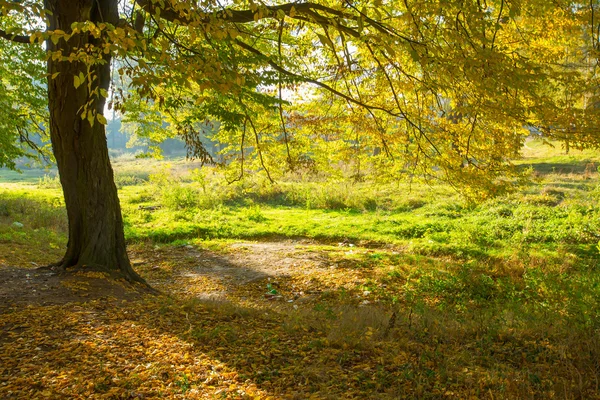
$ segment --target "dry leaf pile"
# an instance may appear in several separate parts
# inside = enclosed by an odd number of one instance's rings
[[[476,324],[461,325],[434,315],[417,317],[385,302],[378,292],[365,289],[375,273],[347,256],[343,262],[324,255],[319,258],[307,248],[292,246],[269,253],[264,248],[216,253],[186,248],[137,246],[132,249],[131,256],[137,269],[162,295],[153,295],[121,282],[109,281],[100,273],[79,273],[57,278],[20,267],[2,281],[2,285],[16,285],[29,274],[30,286],[4,292],[4,304],[0,309],[0,398],[31,399],[139,399],[162,398],[199,399],[313,399],[478,398],[569,397],[599,398],[593,387],[574,380],[576,375],[593,376],[579,367],[577,356],[565,348],[532,336],[501,331],[492,342],[483,342]],[[24,290],[39,290],[44,294],[24,296]]]

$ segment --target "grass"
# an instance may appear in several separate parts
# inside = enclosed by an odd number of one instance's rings
[[[39,190],[30,188],[24,189],[19,186],[5,184],[5,189],[0,191],[0,264],[28,264],[32,262],[42,264],[57,261],[61,254],[66,242],[67,223],[62,196],[55,191]]]
[[[29,183],[37,183],[39,179],[44,179],[45,176],[48,176],[52,178],[56,175],[56,170],[39,168],[33,168],[31,169],[23,169],[20,171],[14,171],[6,169],[0,169],[0,182],[6,183],[10,182]]]
[[[478,204],[470,204],[445,185],[371,184],[336,182],[282,182],[274,187],[256,179],[225,186],[211,170],[185,172],[185,164],[177,159],[175,172],[167,171],[156,161],[148,169],[134,159],[115,162],[128,240],[137,269],[147,279],[174,298],[143,304],[131,319],[137,324],[157,317],[156,326],[168,326],[183,342],[225,362],[240,376],[240,382],[251,382],[264,391],[259,396],[293,397],[292,390],[300,390],[297,398],[349,396],[356,398],[598,398],[600,374],[600,273],[600,182],[597,171],[599,157],[591,151],[566,155],[539,142],[529,141],[518,164],[533,168],[535,180],[520,191]],[[25,183],[4,183],[0,192],[0,264],[23,265],[59,256],[66,242],[65,216],[58,186],[48,179]],[[275,281],[267,275],[237,285],[224,278],[197,274],[198,257],[186,253],[188,247],[212,252],[216,258],[248,260],[253,250],[235,245],[239,241],[276,241],[295,239],[295,251],[306,265],[319,259],[320,268],[296,267]],[[193,374],[179,370],[172,390],[188,395],[200,387]],[[227,302],[198,300],[202,292],[227,293]],[[263,294],[274,289],[286,302],[267,302]],[[236,358],[239,349],[260,349],[240,357]],[[110,390],[103,380],[98,391]]]

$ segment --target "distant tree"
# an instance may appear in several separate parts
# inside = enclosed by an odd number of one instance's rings
[[[589,106],[597,91],[597,12],[594,2],[527,0],[456,0],[438,1],[394,0],[296,2],[237,0],[233,2],[154,0],[125,1],[120,10],[118,0],[46,0],[43,5],[33,0],[17,2],[0,0],[0,37],[24,45],[23,51],[31,51],[31,43],[45,43],[50,135],[64,193],[69,223],[69,243],[60,268],[80,267],[104,269],[133,281],[141,279],[132,269],[126,253],[121,212],[108,155],[103,115],[106,103],[124,113],[136,105],[168,118],[171,131],[185,140],[194,157],[209,158],[200,138],[202,122],[219,121],[222,138],[244,150],[250,145],[261,167],[284,163],[291,168],[307,155],[293,150],[295,145],[317,146],[316,159],[343,153],[344,142],[357,153],[379,146],[382,170],[394,165],[420,175],[436,174],[455,184],[495,191],[501,186],[509,157],[518,153],[530,125],[577,146],[598,146],[596,107]],[[111,59],[120,58],[118,72],[122,84],[110,91]],[[282,160],[268,160],[275,147],[284,149]],[[296,90],[297,101],[284,101],[285,92]],[[449,111],[462,118],[447,118]]]

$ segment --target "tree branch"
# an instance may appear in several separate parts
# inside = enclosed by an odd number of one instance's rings
[[[30,38],[30,36],[22,35],[14,35],[10,34],[3,30],[0,30],[0,38],[1,38],[17,43],[25,44],[29,44],[31,43]]]
[[[349,35],[357,38],[362,35],[357,30],[340,23],[340,19],[355,21],[362,19],[379,32],[396,37],[413,44],[419,44],[419,42],[398,33],[390,27],[372,19],[361,12],[355,15],[319,4],[308,2],[289,3],[271,6],[261,6],[261,9],[268,11],[260,18],[280,18],[277,13],[281,11],[289,18],[315,23],[328,26],[332,26]],[[160,17],[172,22],[179,21],[185,24],[206,24],[216,20],[234,23],[244,23],[255,22],[257,11],[247,10],[237,10],[230,8],[226,8],[217,13],[195,12],[192,16],[183,14],[169,5],[164,9],[156,5],[153,0],[136,0],[137,4],[145,11],[157,15],[156,9],[160,9]],[[317,10],[336,18],[332,19],[318,13]]]
[[[244,145],[246,133],[246,128],[248,119],[247,118],[244,120],[240,149],[241,155],[240,172],[239,176],[230,181],[228,179],[228,184],[231,184],[242,179],[244,175]]]
[[[258,152],[260,162],[262,167],[266,173],[269,180],[272,184],[276,182],[272,179],[272,178],[264,162],[262,151],[260,147],[260,140],[259,135],[253,122],[253,121],[246,111],[246,118],[250,125],[254,133],[256,144],[257,154]],[[244,107],[246,108],[245,104]]]
[[[215,19],[235,23],[241,23],[254,22],[256,12],[251,10],[238,10],[227,8],[217,13],[196,13],[197,18],[184,15],[169,5],[165,8],[161,8],[151,0],[136,0],[136,3],[144,10],[151,13],[156,14],[156,10],[160,8],[160,17],[173,22],[177,20],[183,23],[190,23],[194,22],[207,23]],[[292,9],[299,13],[309,13],[315,10],[323,11],[338,17],[355,19],[355,17],[337,10],[318,4],[308,2],[304,3],[290,3],[273,6],[261,7],[271,13],[264,17],[276,17],[277,11],[283,11],[288,17]]]
[[[377,110],[382,111],[392,116],[399,117],[405,117],[401,114],[395,113],[392,111],[383,107],[371,105],[362,102],[337,90],[330,86],[320,81],[297,74],[287,70],[273,61],[267,56],[255,48],[236,38],[234,42],[244,49],[265,59],[270,66],[277,71],[306,83],[311,83],[320,87],[350,102],[365,108],[366,109]]]

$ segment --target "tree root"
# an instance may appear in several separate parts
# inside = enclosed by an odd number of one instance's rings
[[[47,265],[37,267],[36,270],[47,271],[55,271],[59,272],[67,270],[66,269],[65,264],[62,260],[58,262],[51,263]]]
[[[36,268],[38,270],[51,271],[58,275],[71,274],[75,274],[79,272],[99,272],[107,274],[111,279],[116,280],[123,279],[133,287],[135,285],[140,285],[145,292],[156,295],[162,294],[161,292],[148,284],[143,278],[136,274],[134,275],[126,273],[120,270],[112,269],[102,265],[91,265],[76,263],[65,262],[63,258],[63,260]],[[135,289],[139,289],[139,286]]]

